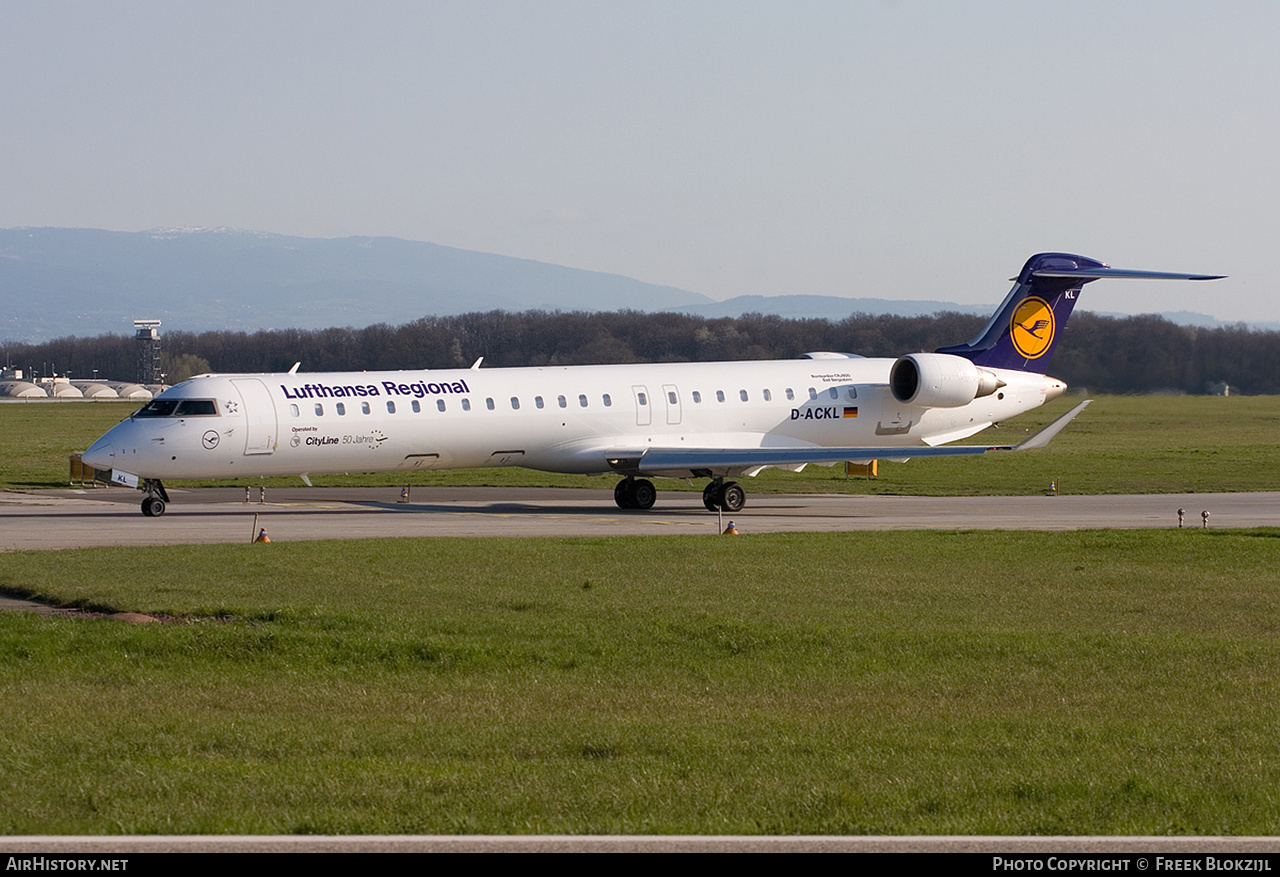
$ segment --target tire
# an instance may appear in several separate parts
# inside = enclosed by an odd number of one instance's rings
[[[158,517],[163,515],[166,507],[164,501],[156,497],[146,497],[141,504],[141,510],[144,516],[153,517]]]
[[[703,503],[707,510],[711,512],[717,512],[721,510],[721,501],[719,489],[719,485],[715,482],[711,482],[704,488],[703,495]]]
[[[723,485],[721,493],[721,503],[724,510],[728,512],[739,512],[745,505],[746,499],[745,490],[736,482],[728,482]]]
[[[632,496],[630,488],[632,483],[630,479],[626,479],[621,481],[615,486],[614,497],[616,505],[622,509],[629,509],[633,508],[632,501]]]
[[[633,508],[644,510],[652,509],[656,501],[656,489],[651,481],[644,479],[633,481],[630,492],[630,498]]]

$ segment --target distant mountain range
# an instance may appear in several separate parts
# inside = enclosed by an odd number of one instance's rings
[[[989,315],[995,304],[977,306],[952,303],[802,295],[742,296],[719,302],[698,293],[610,274],[387,237],[314,239],[228,229],[158,229],[133,233],[86,229],[18,228],[0,230],[0,341],[38,342],[69,335],[131,334],[134,318],[161,319],[164,330],[246,330],[402,324],[427,316],[494,310],[673,311],[713,317],[759,312],[794,318],[842,319],[853,313],[917,315],[948,311]],[[1213,326],[1219,323],[1206,315],[1165,315],[1176,323]]]
[[[0,340],[40,340],[72,334],[131,333],[133,318],[162,319],[165,328],[198,331],[208,329],[318,328],[409,322],[425,315],[494,310],[560,309],[564,310],[669,309],[692,303],[711,303],[706,296],[619,276],[393,238],[310,239],[225,229],[160,229],[134,233],[79,229],[24,228],[0,230]]]

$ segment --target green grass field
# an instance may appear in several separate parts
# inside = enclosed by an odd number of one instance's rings
[[[1172,531],[872,533],[594,539],[394,540],[4,553],[0,590],[82,607],[164,614],[172,623],[133,626],[104,618],[0,614],[0,833],[683,833],[1274,834],[1280,821],[1280,610],[1280,531]],[[764,475],[747,483],[751,491],[1040,494],[1055,479],[1066,493],[1280,490],[1280,398],[1101,397],[1045,451],[883,465],[878,480],[848,479],[830,467]],[[66,485],[67,458],[135,408],[129,404],[0,404],[0,487],[28,489]],[[611,486],[612,481],[505,469],[413,474],[411,484]],[[1073,404],[1061,400],[975,439],[1011,445]],[[404,475],[315,478],[318,484],[399,484]]]
[[[592,539],[395,540],[8,553],[0,566],[0,589],[88,607],[167,613],[182,623],[131,625],[106,619],[0,614],[0,833],[672,833],[1274,834],[1280,821],[1280,531],[1166,531],[878,533]]]
[[[1280,397],[1101,396],[1045,450],[1013,454],[992,454],[979,458],[920,460],[902,464],[882,463],[877,479],[846,478],[841,467],[810,467],[800,475],[769,470],[746,482],[749,492],[835,492],[925,495],[1042,494],[1054,480],[1065,493],[1151,493],[1280,490]],[[129,403],[0,403],[0,487],[26,489],[66,485],[69,454],[83,450],[101,433],[137,408]],[[612,487],[615,478],[567,476],[513,469],[493,469],[340,476],[315,476],[316,485],[459,485]],[[1079,401],[1064,398],[969,440],[979,444],[1014,444]],[[199,483],[297,485],[297,478]],[[661,480],[659,489],[690,489],[681,481]]]

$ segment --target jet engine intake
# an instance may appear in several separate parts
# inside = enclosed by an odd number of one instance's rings
[[[1005,385],[995,374],[979,368],[966,358],[948,354],[920,353],[899,357],[890,370],[890,388],[895,398],[902,403],[930,407],[961,407],[981,397],[989,395]]]

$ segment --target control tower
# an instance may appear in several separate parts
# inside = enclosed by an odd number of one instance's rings
[[[160,361],[161,349],[158,329],[161,324],[161,320],[134,319],[137,354],[137,383],[144,385],[153,385],[161,383],[161,368]]]

